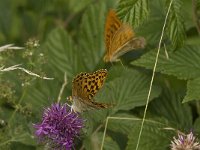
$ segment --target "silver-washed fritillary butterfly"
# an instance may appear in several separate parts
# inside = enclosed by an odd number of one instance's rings
[[[95,102],[94,99],[95,94],[101,89],[103,85],[107,75],[107,70],[105,69],[101,69],[93,73],[81,73],[76,76],[73,80],[72,85],[72,96],[68,97],[70,98],[68,99],[72,101],[72,109],[76,112],[81,112],[93,108],[98,109],[111,107],[112,105],[104,103]]]
[[[146,43],[144,38],[142,37],[136,37],[134,32],[130,25],[126,24],[121,22],[117,16],[115,11],[114,10],[110,10],[107,17],[106,21],[105,30],[105,39],[106,49],[106,53],[104,57],[104,61],[107,62],[113,62],[118,61],[118,58],[124,54],[134,49],[144,48]]]

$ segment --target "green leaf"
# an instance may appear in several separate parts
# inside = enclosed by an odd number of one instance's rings
[[[91,121],[94,123],[100,123],[104,122],[106,118],[109,114],[109,110],[107,109],[102,109],[98,110],[99,109],[95,110],[92,110],[88,112],[85,113],[86,115],[90,120]]]
[[[86,138],[84,141],[84,145],[87,150],[99,150],[101,146],[101,142],[103,137],[103,133],[101,132],[97,133],[96,133],[91,136]],[[118,146],[117,142],[114,141],[110,136],[106,135],[105,140],[103,147],[103,150],[120,150],[119,146]]]
[[[147,19],[148,13],[148,1],[146,0],[120,0],[119,4],[117,8],[117,12],[118,16],[126,22],[128,22],[135,28],[137,27]]]
[[[6,114],[8,114],[6,120],[5,120],[7,124],[2,131],[1,129],[0,132],[0,147],[4,146],[8,144],[18,143],[31,146],[35,146],[36,144],[36,142],[34,137],[30,131],[31,131],[33,127],[32,126],[32,120],[31,122],[27,120],[28,117],[29,116],[24,113],[24,114],[21,112],[12,112],[12,115],[8,110],[4,109],[3,109]],[[3,134],[3,139],[2,137]]]
[[[68,7],[70,12],[73,13],[77,13],[82,10],[89,5],[92,1],[93,0],[86,0],[82,1],[76,0],[69,0],[67,4],[68,4],[67,8]]]
[[[173,1],[169,14],[169,16],[167,26],[167,34],[168,34],[171,41],[174,49],[179,48],[177,47],[182,47],[184,43],[186,36],[184,22],[182,14],[182,2],[183,4],[182,0],[176,0],[174,1]],[[168,3],[167,8],[169,5],[170,0],[168,0]]]
[[[164,51],[166,50],[162,49],[161,48],[160,52],[157,66],[156,71],[165,74],[169,75],[173,75],[181,79],[190,79],[195,78],[200,76],[200,47],[198,44],[197,46],[187,45],[174,52],[170,51],[168,51],[169,59],[167,59],[167,57]],[[153,67],[155,63],[155,61],[157,50],[153,50],[145,54],[139,59],[135,61],[132,62],[133,65],[144,67],[148,69],[153,69]]]
[[[116,78],[115,78],[108,82],[102,90],[102,91],[98,93],[97,98],[97,99],[106,101],[107,103],[109,102],[114,104],[113,110],[115,111],[122,110],[129,110],[134,108],[138,106],[144,106],[146,103],[146,101],[149,89],[150,83],[150,77],[135,70],[133,70],[126,68],[126,69],[122,67],[112,67],[114,68],[109,71],[109,76],[113,76],[116,75]],[[157,86],[153,86],[152,88],[152,92],[150,97],[150,101],[156,97],[160,94],[160,90]]]
[[[105,19],[106,7],[104,3],[102,2],[99,3],[91,6],[86,10],[86,11],[83,16],[81,23],[79,37],[79,51],[80,49],[82,55],[81,60],[84,65],[89,71],[93,71],[98,68],[100,68],[98,64],[101,62],[102,62],[103,55],[105,51],[104,40],[104,25]]]
[[[191,109],[188,104],[182,104],[181,102],[183,97],[180,93],[176,92],[175,91],[173,87],[168,87],[170,88],[164,88],[162,89],[162,93],[159,98],[157,98],[152,102],[149,105],[149,111],[153,112],[153,114],[159,117],[161,117],[161,116],[168,120],[168,121],[174,125],[185,129],[186,128],[191,128],[192,124],[192,113]]]
[[[51,81],[43,80],[41,80],[39,81],[26,90],[26,91],[23,98],[23,102],[26,102],[31,107],[31,111],[36,114],[38,118],[42,116],[40,115],[38,115],[38,113],[40,114],[43,112],[44,108],[49,107],[51,104],[56,102],[57,100],[59,91],[61,87],[61,85],[57,82],[55,80]]]
[[[21,133],[17,135],[15,136],[17,137],[12,137],[11,142],[14,141],[12,142],[17,142],[22,144],[32,146],[36,146],[36,140],[33,135],[32,135],[28,133]]]
[[[10,146],[10,150],[35,150],[35,147],[33,146],[28,145],[17,142],[13,142]]]
[[[112,116],[110,116],[112,117],[108,119],[108,127],[106,127],[110,130],[115,131],[113,132],[118,132],[128,135],[133,126],[135,122],[136,121],[140,120],[140,119],[130,114],[126,113],[118,113],[116,114]]]
[[[115,141],[110,137],[106,135],[105,142],[103,146],[103,149],[106,150],[120,150],[120,149],[116,141]],[[100,134],[101,138],[103,134]]]
[[[199,135],[200,131],[200,117],[199,117],[195,120],[194,125],[194,133],[198,133]]]
[[[185,97],[184,98],[183,102],[186,102],[194,100],[200,100],[200,93],[199,95],[200,87],[200,78],[195,78],[197,79],[190,80],[188,81],[187,86],[187,93]]]
[[[170,141],[169,139],[172,139],[173,136],[172,135],[169,131],[164,129],[167,125],[157,122],[151,121],[145,121],[142,134],[140,141],[139,148],[139,150],[167,150],[169,149]],[[127,144],[126,150],[132,150],[136,148],[138,136],[139,134],[141,122],[139,121],[134,123],[136,124],[135,125],[130,132],[129,137],[128,146]]]
[[[43,48],[47,50],[48,52],[48,58],[50,65],[51,68],[54,72],[58,76],[65,72],[66,72],[68,77],[71,77],[75,75],[79,72],[83,70],[82,67],[81,58],[80,60],[79,52],[75,46],[76,45],[72,40],[71,38],[64,29],[60,28],[58,28],[54,30],[49,34],[45,44]]]

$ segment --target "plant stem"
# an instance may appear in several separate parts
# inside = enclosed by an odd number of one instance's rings
[[[67,84],[67,76],[65,71],[64,76],[64,81],[60,90],[57,100],[58,104],[60,102],[63,92]]]
[[[198,19],[197,6],[197,1],[196,0],[192,0],[192,6],[193,10],[192,8],[193,12],[192,15],[193,13],[193,20],[194,22],[199,35],[200,35],[200,21]]]

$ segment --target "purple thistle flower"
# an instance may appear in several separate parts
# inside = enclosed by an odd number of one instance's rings
[[[178,138],[173,137],[173,141],[171,141],[171,150],[200,150],[200,145],[196,138],[193,134],[193,132],[190,132],[190,133],[186,135],[182,134],[178,134]]]
[[[69,107],[66,104],[62,105],[58,103],[56,104],[52,104],[52,106],[44,110],[44,111],[41,124],[36,124],[35,123],[34,128],[36,128],[35,134],[39,139],[39,141],[43,143],[47,143],[47,145],[53,149],[61,149],[70,150],[73,145],[74,138],[79,136],[80,134],[81,128],[83,128],[84,121],[80,118],[78,114],[76,113]]]

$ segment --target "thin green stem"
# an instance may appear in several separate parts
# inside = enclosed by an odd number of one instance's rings
[[[64,76],[64,81],[60,90],[57,100],[58,104],[60,102],[63,92],[67,84],[67,75],[65,71]]]
[[[20,105],[25,95],[27,88],[25,88],[21,97],[18,103],[18,105]],[[18,109],[15,109],[10,118],[8,121],[8,124],[10,124],[10,123],[14,117]]]
[[[136,150],[138,150],[141,137],[143,129],[144,123],[146,116],[146,114],[147,110],[150,97],[153,83],[155,75],[155,73],[158,61],[159,54],[160,52],[161,44],[163,37],[167,21],[167,20],[170,10],[173,0],[171,0],[171,1],[168,8],[164,23],[162,30],[161,37],[159,43],[156,57],[154,66],[151,80],[150,85],[150,86],[146,102],[146,104],[143,117],[141,126],[139,134],[137,143],[136,148]]]
[[[105,138],[106,132],[108,121],[110,117],[107,117],[106,120],[106,122],[104,130],[103,137],[101,145],[101,150],[103,150],[103,147]]]
[[[197,112],[199,116],[200,114],[200,102],[198,101],[196,101]]]
[[[200,22],[198,18],[197,7],[197,1],[196,0],[192,0],[192,8],[193,20],[194,22],[199,35],[200,35]]]

